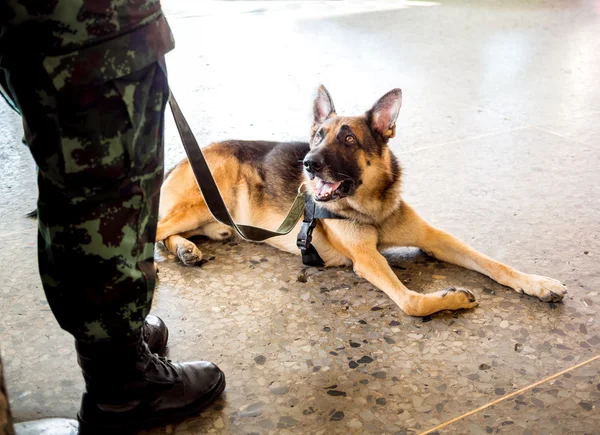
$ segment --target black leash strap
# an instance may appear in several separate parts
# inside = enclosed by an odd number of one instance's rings
[[[226,206],[202,152],[196,140],[171,91],[169,102],[175,122],[196,180],[209,210],[215,219],[223,224],[231,226],[242,238],[253,241],[262,241],[266,239],[287,234],[293,229],[301,217],[305,206],[304,201],[303,185],[298,189],[298,193],[291,207],[287,216],[277,230],[273,231],[247,225],[239,225],[234,222]]]

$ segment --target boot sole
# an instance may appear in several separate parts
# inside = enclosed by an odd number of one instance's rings
[[[221,373],[219,381],[207,395],[201,399],[175,411],[170,411],[156,412],[150,417],[141,421],[135,421],[126,423],[110,424],[104,424],[101,422],[89,422],[83,421],[78,413],[77,417],[79,424],[79,435],[105,435],[110,431],[114,435],[123,433],[130,435],[132,431],[141,430],[176,422],[182,420],[191,415],[204,410],[210,406],[225,390],[226,384],[224,373]]]

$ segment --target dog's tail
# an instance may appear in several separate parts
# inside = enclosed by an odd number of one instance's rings
[[[28,218],[33,219],[37,218],[37,209],[34,209],[34,210],[30,212],[25,215]]]

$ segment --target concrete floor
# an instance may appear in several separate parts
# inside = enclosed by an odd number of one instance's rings
[[[453,233],[483,252],[524,271],[554,277],[565,283],[570,291],[563,303],[548,304],[517,294],[476,273],[438,262],[412,250],[388,253],[398,275],[413,290],[428,292],[452,285],[472,288],[481,303],[475,310],[417,318],[407,317],[382,293],[347,269],[305,269],[299,258],[258,244],[198,241],[208,261],[202,268],[187,268],[158,248],[162,278],[155,297],[155,311],[171,328],[170,355],[175,360],[206,358],[222,366],[229,382],[224,398],[202,415],[182,423],[142,433],[146,435],[211,433],[234,434],[428,433],[451,434],[597,434],[600,423],[600,271],[600,143],[600,3],[596,1],[495,1],[209,2],[163,0],[178,44],[168,57],[172,87],[201,144],[227,138],[306,139],[313,93],[319,83],[326,84],[340,113],[360,114],[388,89],[402,87],[404,100],[393,145],[404,167],[404,198],[432,223]],[[36,193],[33,162],[20,142],[22,133],[18,118],[1,106],[0,237],[0,338],[13,414],[16,422],[44,416],[68,417],[76,414],[82,387],[70,337],[58,327],[48,307],[37,275],[35,224],[22,216],[34,207]],[[167,132],[167,167],[184,155],[170,117]]]

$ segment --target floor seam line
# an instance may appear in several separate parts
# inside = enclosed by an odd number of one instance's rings
[[[459,139],[451,141],[440,143],[433,145],[406,151],[398,152],[393,153],[397,155],[409,154],[427,150],[443,146],[457,144],[465,141],[474,140],[480,139],[503,134],[510,133],[522,130],[529,128],[536,128],[532,125],[526,125],[510,129],[496,132],[492,132],[480,135],[473,136],[469,136]]]
[[[559,137],[565,140],[567,140],[587,147],[591,147],[591,145],[573,138],[554,131],[542,126],[534,126],[534,128]]]
[[[426,435],[448,426],[458,421],[468,417],[497,404],[531,389],[535,388],[537,386],[552,380],[562,375],[600,359],[600,354],[599,354],[581,363],[561,371],[534,383],[520,389],[516,391],[503,396],[500,398],[479,407],[443,423],[430,429],[420,433],[419,435]]]

